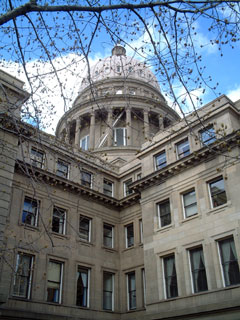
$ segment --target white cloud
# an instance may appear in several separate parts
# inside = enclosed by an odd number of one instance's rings
[[[57,123],[63,114],[72,107],[72,104],[77,96],[80,89],[82,79],[87,73],[87,68],[83,57],[75,54],[70,54],[62,57],[55,58],[52,62],[57,72],[60,84],[49,61],[31,61],[26,64],[28,75],[31,80],[33,91],[32,99],[30,98],[24,110],[28,110],[33,116],[36,109],[41,119],[41,126],[46,128],[43,129],[49,133],[54,133]],[[31,93],[31,91],[29,84],[21,65],[17,63],[4,61],[0,61],[0,68],[25,82],[25,86],[24,89]],[[90,65],[94,64],[99,58],[99,55],[97,53],[94,59],[89,59]]]
[[[236,84],[235,89],[230,90],[225,94],[234,102],[240,99],[240,85],[237,86]]]

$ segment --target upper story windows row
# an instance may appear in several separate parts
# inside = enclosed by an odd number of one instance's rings
[[[227,203],[227,197],[225,189],[223,177],[221,176],[207,182],[207,186],[211,208],[216,208]],[[191,188],[185,192],[181,193],[181,201],[182,205],[183,217],[185,219],[189,218],[198,214],[198,210],[197,197],[195,188]],[[171,209],[171,205],[170,198],[167,198],[157,204],[158,226],[161,228],[166,226],[171,225],[172,221]]]
[[[207,146],[216,141],[216,135],[213,126],[210,126],[205,129],[200,131],[199,132],[199,139],[202,145],[203,146]],[[177,160],[181,159],[189,155],[191,152],[189,140],[188,138],[184,138],[184,139],[180,141],[175,144],[175,151]],[[163,168],[168,164],[166,151],[162,150],[159,154],[155,155],[154,160],[155,158],[155,170],[158,170]]]
[[[45,153],[42,151],[35,148],[31,148],[30,160],[32,165],[38,168],[44,169],[45,163]],[[70,170],[71,164],[60,158],[58,158],[56,162],[55,168],[55,172],[57,176],[67,179],[69,179]],[[93,173],[83,169],[81,169],[80,172],[80,179],[81,185],[85,186],[89,188],[93,188]],[[103,193],[108,196],[113,197],[114,195],[114,183],[111,181],[105,178],[103,178]]]

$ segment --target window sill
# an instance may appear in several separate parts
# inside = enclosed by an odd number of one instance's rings
[[[173,228],[173,224],[170,224],[168,225],[157,229],[156,232],[165,232],[172,228]]]
[[[102,249],[108,252],[113,253],[118,251],[114,248],[106,247],[107,246],[102,246]]]
[[[91,242],[86,241],[79,239],[76,240],[76,241],[81,244],[86,246],[89,247],[93,246],[93,243]]]
[[[135,248],[135,246],[131,246],[131,247],[123,249],[122,253],[123,252],[129,251]]]
[[[231,205],[231,201],[228,201],[224,204],[213,208],[209,208],[211,209],[207,212],[210,213],[215,213],[213,214],[220,212],[218,211],[224,210]]]
[[[71,238],[67,235],[54,232],[51,232],[51,233],[55,238],[62,239],[62,240],[67,239],[67,240]]]
[[[197,213],[198,214],[195,214],[191,216],[181,220],[181,223],[185,223],[186,222],[191,221],[200,217],[201,216]]]
[[[34,226],[22,223],[19,224],[19,225],[24,227],[25,229],[33,231],[40,231],[38,226]]]

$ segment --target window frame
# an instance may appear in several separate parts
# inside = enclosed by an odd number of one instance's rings
[[[108,196],[113,197],[114,195],[114,183],[111,181],[105,178],[103,180],[103,193]],[[105,188],[105,184],[108,183],[110,185],[111,183],[111,194],[110,196],[110,192],[109,190]],[[109,195],[108,193],[109,191]]]
[[[155,171],[159,170],[167,166],[167,162],[166,151],[164,150],[162,151],[156,155],[154,157]],[[163,154],[165,158],[165,161],[161,162],[158,166],[157,162],[158,158],[162,156]]]
[[[221,272],[223,284],[224,287],[229,287],[240,284],[240,268],[238,260],[238,257],[235,244],[234,238],[233,236],[217,240],[217,244],[218,252],[219,259]],[[233,283],[227,284],[227,280],[225,274],[225,270],[223,264],[226,264],[230,262],[232,260],[229,260],[225,262],[223,261],[222,250],[220,244],[221,243],[225,242],[228,241],[232,241],[233,243],[236,255],[235,260],[233,260],[236,264],[238,271],[238,276],[239,280],[237,283]]]
[[[165,299],[170,299],[175,298],[179,296],[178,288],[177,271],[175,275],[176,281],[176,283],[177,295],[171,296],[173,295],[169,296],[168,293],[167,286],[167,282],[166,278],[167,278],[166,274],[165,263],[166,259],[172,258],[173,256],[174,262],[175,272],[176,270],[176,264],[175,253],[162,257],[162,267],[163,271],[164,287],[164,291]],[[168,278],[171,277],[171,278],[174,276],[168,276]]]
[[[190,269],[191,280],[192,292],[195,293],[205,292],[208,291],[208,284],[206,270],[204,255],[203,248],[204,247],[201,246],[197,247],[188,249],[188,254]],[[193,253],[198,250],[201,250],[202,252],[203,261],[204,268],[197,270],[204,271],[205,275],[206,285],[206,289],[200,290],[197,289],[196,279],[194,276],[195,273],[197,273],[195,268],[194,270],[193,259]]]
[[[177,158],[179,160],[186,157],[191,153],[190,150],[190,145],[188,137],[185,138],[175,144],[176,148]],[[184,150],[185,145],[186,146],[188,146],[188,149]],[[184,151],[180,152],[181,151],[180,148],[182,148],[182,146]]]
[[[55,206],[53,207],[52,218],[52,232],[57,233],[55,234],[65,235],[66,233],[66,210],[57,206]],[[57,231],[53,230],[54,217],[58,218],[59,220],[59,230],[62,229],[62,230],[61,231]],[[63,215],[63,222],[60,222],[61,218],[60,215]],[[61,227],[62,224],[62,228]]]
[[[107,248],[113,249],[114,247],[114,226],[111,225],[106,223],[103,223],[103,245],[106,249]],[[111,228],[111,237],[108,237],[106,236],[104,230],[105,232],[105,228]],[[106,237],[107,239],[111,239],[111,244],[109,247],[105,242]]]
[[[30,197],[26,196],[25,195],[24,199],[22,211],[21,216],[21,223],[22,223],[27,226],[36,227],[38,227],[38,219],[39,215],[40,201]],[[25,201],[26,203],[28,199],[30,204],[34,203],[37,205],[33,208],[36,210],[35,214],[31,215],[32,213],[33,212],[24,210],[25,205]],[[34,217],[34,222],[28,223],[25,222],[27,217],[30,212],[31,217]],[[23,221],[24,212],[26,212],[25,221]],[[31,220],[32,222],[32,219]]]
[[[207,182],[208,186],[209,196],[210,198],[211,208],[214,209],[221,206],[226,204],[228,200],[227,201],[227,196],[224,180],[223,176],[219,176]],[[222,180],[223,182],[224,190],[221,192],[219,192],[212,194],[211,184],[216,183]],[[225,195],[225,202],[222,203],[218,205],[214,205],[214,201],[213,196],[221,194],[222,193],[226,194]]]
[[[134,247],[134,223],[132,223],[134,222],[130,223],[124,227],[125,229],[125,244],[126,248],[130,248]],[[131,226],[132,228],[132,237],[130,234],[130,237],[128,232],[130,231],[128,231]],[[128,240],[131,239],[133,240]]]
[[[81,241],[88,242],[90,243],[91,241],[91,237],[92,223],[92,219],[86,216],[82,215],[80,215],[79,224],[79,238]],[[88,229],[84,229],[83,227],[81,228],[81,221],[84,221],[81,219],[84,219],[88,221]],[[81,229],[86,231],[88,231],[88,236],[86,240],[84,237],[81,237]]]
[[[140,244],[144,243],[143,242],[143,223],[142,219],[139,219],[139,234]]]
[[[199,215],[198,214],[198,206],[197,201],[196,192],[195,188],[193,188],[187,191],[182,193],[181,195],[183,211],[184,215],[184,219],[187,219],[193,216]],[[188,205],[185,204],[185,199],[184,197],[188,195],[193,192],[195,193],[195,200],[196,200],[195,202]],[[197,212],[193,214],[189,215],[186,214],[186,208],[188,208],[194,205],[195,205],[196,205],[196,208]]]
[[[128,310],[136,310],[136,276],[135,271],[130,271],[132,272],[127,273],[127,304]],[[131,290],[130,291],[131,287],[130,285],[131,281],[130,282],[132,276],[134,276],[134,281],[135,289]],[[134,301],[132,301],[132,293],[134,294],[135,291],[135,304],[133,303]]]
[[[43,151],[33,147],[31,147],[30,157],[31,165],[38,168],[43,169],[44,167],[45,157],[45,153]]]
[[[159,228],[163,228],[169,226],[173,225],[172,224],[171,206],[170,200],[169,198],[166,199],[161,201],[157,203],[157,208],[158,224]],[[169,206],[169,213],[165,214],[161,217],[161,210],[160,206],[163,205],[167,204],[168,202]],[[162,223],[162,219],[160,219],[166,217],[164,216],[169,216],[170,218],[170,222],[166,224],[163,225]]]
[[[69,179],[70,164],[60,158],[57,159],[56,175],[63,178],[68,179]],[[60,170],[59,167],[59,166],[60,162],[62,166],[67,168],[66,172],[66,174],[64,170]]]
[[[131,195],[133,192],[132,188],[130,191],[129,188],[129,183],[130,185],[133,181],[133,179],[131,178],[123,182],[124,190],[124,195],[125,197]]]
[[[76,306],[83,308],[89,308],[90,302],[90,281],[91,269],[89,267],[81,266],[83,265],[78,265],[77,267],[77,276],[76,293]],[[80,273],[79,269],[85,272],[86,272],[87,276],[87,287],[83,287],[86,288],[87,288],[86,301],[86,305],[81,305],[77,303],[78,301],[78,277],[79,277],[78,273]]]
[[[83,151],[87,151],[89,149],[90,137],[89,135],[85,135],[84,137],[80,139],[80,144],[79,142],[80,147]],[[83,146],[84,144],[84,148]]]
[[[115,292],[114,294],[115,290],[115,282],[114,280],[115,274],[111,272],[107,271],[103,271],[103,306],[102,304],[103,310],[112,311],[114,311],[114,300]],[[105,275],[110,275],[111,277],[111,291],[105,289],[104,276]],[[105,294],[106,292],[110,292],[111,294],[111,307],[110,309],[105,307],[104,304],[105,306]]]
[[[21,298],[28,299],[28,301],[31,297],[32,283],[33,273],[33,269],[35,256],[24,252],[21,252],[19,251],[16,256],[15,270],[14,272],[13,283],[12,292],[12,296]],[[20,264],[20,260],[22,256],[26,256],[30,258],[28,272],[28,276],[23,275],[19,275],[20,279],[25,278],[27,278],[27,285],[26,292],[24,296],[20,294],[15,293],[14,287],[15,287],[18,275],[18,269]],[[19,287],[21,286],[22,280],[20,280],[20,284]],[[18,291],[20,291],[20,288],[18,288]]]
[[[60,261],[53,259],[49,259],[48,262],[47,279],[47,296],[46,301],[51,303],[60,304],[62,303],[62,293],[63,283],[63,279],[64,263],[61,261]],[[49,278],[49,265],[50,261],[52,263],[59,264],[60,266],[60,273],[59,277],[60,281],[58,282],[50,281]],[[59,283],[59,295],[57,301],[52,301],[48,300],[49,297],[48,292],[49,286],[49,282],[55,283]],[[50,288],[51,290],[51,287]]]
[[[85,187],[92,189],[92,184],[93,174],[90,172],[86,170],[81,170],[81,185],[83,185]],[[90,179],[90,182],[84,179],[83,180],[83,175],[85,174],[89,175]]]
[[[216,140],[216,132],[213,125],[210,125],[201,130],[199,132],[200,139],[202,146],[207,146],[215,142]],[[208,138],[207,139],[203,139],[203,136],[205,133]],[[212,129],[213,132],[211,132]],[[209,131],[210,130],[210,133]]]
[[[127,128],[123,127],[116,127],[118,128],[113,128],[113,142],[114,146],[119,147],[123,146],[127,146]],[[117,130],[122,130],[123,132],[123,144],[118,144],[117,137]]]

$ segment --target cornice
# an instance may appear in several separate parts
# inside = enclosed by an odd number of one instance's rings
[[[178,174],[203,162],[207,161],[220,155],[227,151],[233,147],[240,145],[240,131],[237,131],[217,141],[211,145],[202,148],[181,159],[180,159],[175,162],[170,164],[165,167],[154,172],[134,182],[129,186],[133,191],[137,192],[141,192],[146,189],[154,185],[162,183],[168,179]]]

